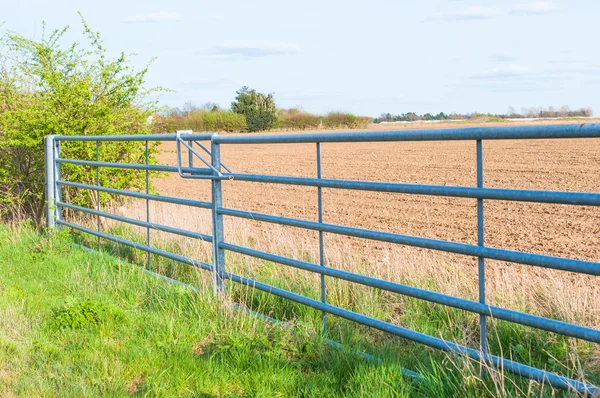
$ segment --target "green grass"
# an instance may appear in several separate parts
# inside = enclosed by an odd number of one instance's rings
[[[267,397],[280,396],[328,397],[343,396],[432,396],[461,397],[466,396],[569,395],[520,378],[491,375],[484,380],[479,379],[477,365],[329,316],[329,337],[343,341],[345,345],[370,352],[381,358],[381,363],[369,363],[352,350],[335,350],[319,339],[320,312],[231,284],[227,300],[212,295],[206,273],[163,260],[153,260],[154,268],[200,286],[200,292],[167,283],[144,272],[142,267],[121,263],[108,255],[92,253],[73,247],[73,238],[67,232],[38,234],[27,226],[12,228],[0,226],[0,396],[52,397],[93,396]],[[464,340],[474,321],[472,316],[411,300],[404,300],[402,324],[436,335],[449,328],[448,337]],[[498,327],[500,339],[520,341],[514,353],[536,364],[552,368],[548,355],[561,359],[569,354],[564,341],[546,341],[543,334],[531,334],[523,341],[521,329]],[[236,302],[288,320],[294,327],[283,327],[233,309],[227,302]],[[118,251],[115,245],[107,245],[104,249],[141,265],[146,256],[131,250]],[[383,304],[395,298],[381,294],[371,306],[383,319],[393,316]],[[416,382],[400,374],[400,365],[422,372],[424,382]],[[278,278],[271,264],[265,263],[261,271],[263,278]],[[301,278],[291,283],[294,290],[312,294]],[[353,309],[368,308],[363,301],[346,303]]]

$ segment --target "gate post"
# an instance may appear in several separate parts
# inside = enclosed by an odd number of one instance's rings
[[[219,244],[224,241],[223,220],[223,215],[216,210],[222,207],[222,182],[216,171],[213,171],[212,188],[212,209],[213,239],[212,245],[213,247],[213,280],[215,292],[221,294],[225,293],[224,279],[223,277],[225,270],[225,262],[224,249],[220,248]],[[214,141],[215,133],[211,140],[211,163],[215,170],[220,171],[221,167],[220,150],[220,145]]]
[[[51,228],[56,227],[56,221],[59,217],[59,213],[57,203],[60,199],[59,188],[56,182],[60,177],[60,171],[59,166],[56,162],[56,158],[58,157],[58,143],[55,139],[56,135],[46,135],[44,139],[45,169],[45,186],[46,208],[46,221],[47,227]]]
[[[489,346],[487,334],[487,315],[480,314],[480,349],[482,353],[483,359],[482,363],[488,366],[492,365],[488,356],[489,350]],[[479,138],[476,142],[476,148],[477,188],[484,188],[484,183],[483,147],[483,141]],[[485,247],[484,232],[484,200],[478,197],[477,202],[477,228],[478,236],[477,241],[478,246]],[[485,284],[486,280],[485,273],[485,257],[478,257],[478,271],[479,293],[479,302],[486,305],[486,293]],[[485,374],[485,369],[482,369],[483,373]]]

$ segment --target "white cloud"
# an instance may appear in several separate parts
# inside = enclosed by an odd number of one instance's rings
[[[181,19],[182,15],[176,12],[164,11],[160,11],[147,14],[143,14],[133,15],[126,18],[123,22],[132,23],[150,23],[171,22],[176,21]]]
[[[210,52],[211,57],[225,59],[235,57],[253,58],[271,56],[287,55],[299,53],[300,51],[299,47],[291,43],[280,41],[266,41],[244,40],[237,40],[233,41],[226,41],[222,44],[214,48]]]
[[[558,11],[558,7],[554,4],[550,2],[544,1],[536,1],[536,2],[521,4],[517,4],[511,11],[512,14],[533,15],[537,15],[553,13],[553,12]]]
[[[471,20],[488,19],[500,16],[503,13],[498,10],[493,8],[475,6],[470,8],[441,14],[438,15],[436,19],[463,20]]]
[[[488,57],[493,61],[499,63],[504,63],[513,62],[517,60],[517,58],[513,56],[501,54],[497,55],[495,55]]]
[[[481,20],[507,16],[512,15],[538,15],[549,14],[558,11],[559,9],[554,3],[546,1],[536,1],[534,2],[518,4],[509,9],[503,9],[479,6],[475,6],[468,8],[455,11],[450,11],[445,13],[441,13],[430,19],[437,20]]]
[[[474,79],[479,79],[492,80],[513,78],[523,76],[529,74],[531,71],[529,67],[522,65],[512,63],[492,70],[487,72],[475,74],[471,76]]]

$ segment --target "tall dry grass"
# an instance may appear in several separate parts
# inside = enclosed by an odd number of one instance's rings
[[[476,260],[472,258],[380,242],[365,245],[365,240],[325,233],[325,262],[327,266],[413,286],[430,286],[445,294],[476,300],[478,280]],[[488,260],[486,267],[487,300],[490,304],[551,317],[593,328],[600,328],[600,290],[592,276],[497,261]],[[280,225],[226,217],[224,222],[225,240],[230,243],[249,246],[255,249],[289,257],[319,263],[318,233]],[[207,234],[211,234],[212,223],[210,211],[182,206],[156,202],[151,204],[150,222]],[[153,242],[177,242],[187,248],[186,252],[195,258],[210,262],[212,251],[210,244],[159,231],[151,231]],[[115,206],[106,210],[139,220],[146,220],[145,204],[141,202],[128,202],[120,206]],[[304,271],[281,265],[281,277],[294,278]],[[263,261],[244,257],[244,263],[251,269]],[[103,220],[103,228],[115,225],[115,221]],[[144,233],[145,229],[137,228],[140,233]]]

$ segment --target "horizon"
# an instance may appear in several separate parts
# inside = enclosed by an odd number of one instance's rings
[[[3,0],[2,32],[13,31],[27,37],[40,38],[44,19],[49,30],[70,26],[67,40],[83,42],[82,28],[77,11],[81,11],[91,28],[100,33],[111,58],[122,52],[139,54],[130,61],[139,70],[153,57],[157,57],[147,76],[147,87],[162,86],[176,91],[160,96],[160,104],[181,108],[187,101],[199,105],[210,101],[227,109],[241,86],[248,86],[265,93],[273,93],[280,108],[300,107],[308,112],[320,114],[337,111],[377,117],[386,113],[482,113],[505,114],[509,108],[562,107],[600,109],[600,100],[594,94],[600,87],[600,56],[595,54],[594,17],[600,9],[600,4],[589,1],[512,1],[508,2],[440,0],[402,6],[381,0],[367,4],[340,2],[317,3],[309,0],[300,5],[290,5],[264,0],[249,4],[234,1],[200,4],[189,1],[173,1],[167,6],[155,0],[143,3],[107,1],[103,3],[81,4],[66,0],[52,2]]]

